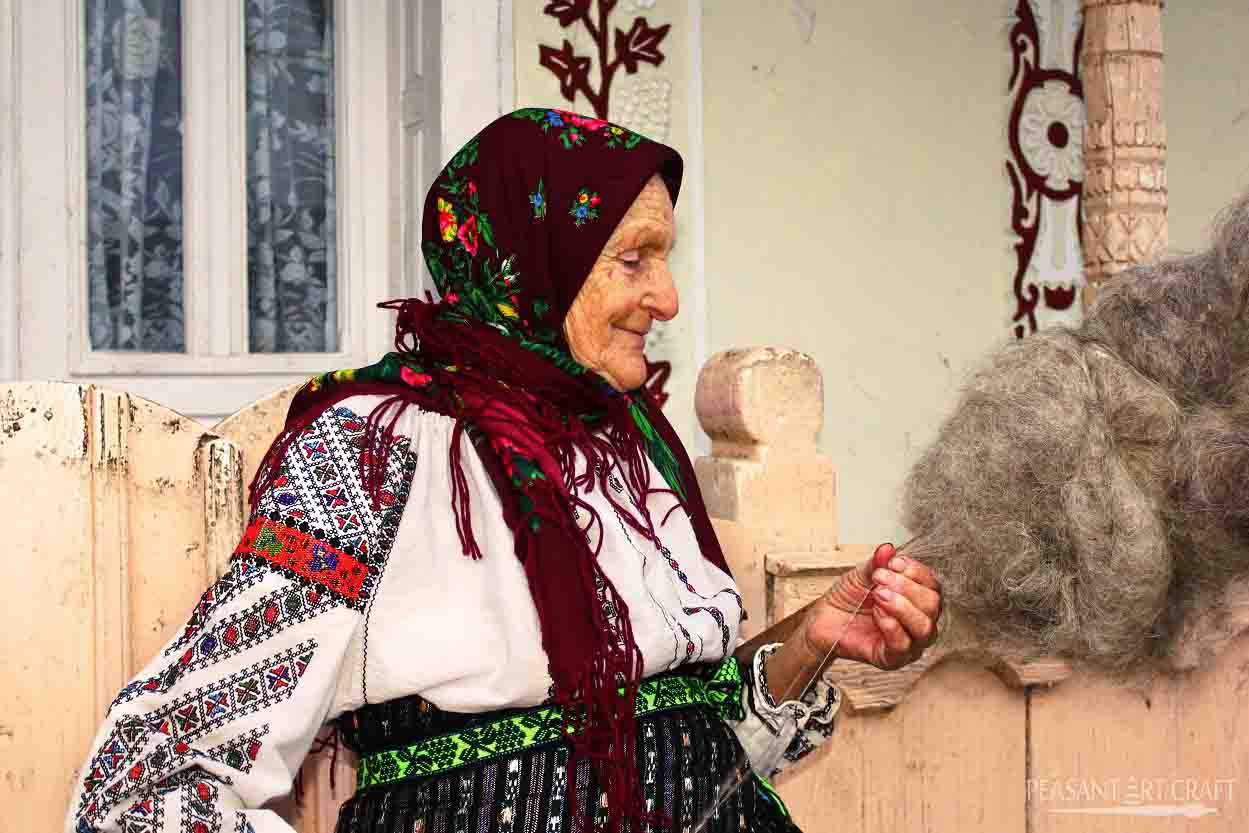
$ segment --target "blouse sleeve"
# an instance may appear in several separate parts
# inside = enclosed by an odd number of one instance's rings
[[[755,771],[767,780],[772,778],[809,754],[833,734],[836,715],[842,703],[842,692],[824,675],[819,676],[800,699],[776,703],[767,682],[766,673],[767,658],[780,646],[780,642],[761,646],[748,667],[742,667],[742,695],[744,719],[730,722]],[[778,747],[784,743],[784,752],[777,757]]]
[[[114,699],[76,780],[65,829],[76,833],[186,830],[207,833],[290,833],[291,828],[272,811],[255,808],[287,792],[320,726],[358,696],[365,668],[359,637],[396,532],[414,467],[406,438],[399,438],[388,461],[380,509],[375,511],[363,491],[358,472],[358,453],[365,420],[344,406],[327,409],[288,447],[279,475],[257,503],[225,574],[204,592],[186,624]]]

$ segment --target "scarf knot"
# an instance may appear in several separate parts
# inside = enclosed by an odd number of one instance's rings
[[[396,323],[395,342],[396,350],[402,353],[416,353],[419,349],[421,335],[427,332],[439,309],[447,306],[446,301],[434,302],[431,293],[427,291],[425,300],[414,297],[390,300],[376,305],[380,308],[396,310],[398,314]],[[408,339],[413,339],[412,343],[408,344]]]

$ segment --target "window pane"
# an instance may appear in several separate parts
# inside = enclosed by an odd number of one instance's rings
[[[90,342],[93,349],[184,352],[183,292],[181,38],[180,0],[85,0],[86,49],[88,285]]]
[[[248,176],[249,345],[252,352],[334,351],[338,349],[337,316],[337,268],[335,190],[333,0],[246,0]]]

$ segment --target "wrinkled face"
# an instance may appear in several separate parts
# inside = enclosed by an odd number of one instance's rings
[[[647,377],[642,345],[654,319],[667,321],[678,313],[678,299],[668,263],[675,237],[673,206],[666,186],[658,173],[652,176],[615,229],[570,308],[564,322],[564,332],[574,358],[585,367],[596,372],[618,390],[631,390],[642,385]]]

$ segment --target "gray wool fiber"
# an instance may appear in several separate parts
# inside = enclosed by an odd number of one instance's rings
[[[918,537],[906,551],[935,568],[948,606],[988,648],[1031,656],[1055,655],[1126,678],[1162,669],[1193,612],[1217,605],[1224,587],[1249,573],[1249,336],[1245,313],[1249,271],[1249,196],[1229,207],[1218,220],[1211,249],[1128,270],[1106,284],[1080,328],[1055,328],[1002,345],[968,378],[959,403],[907,477],[903,496],[903,521]]]

